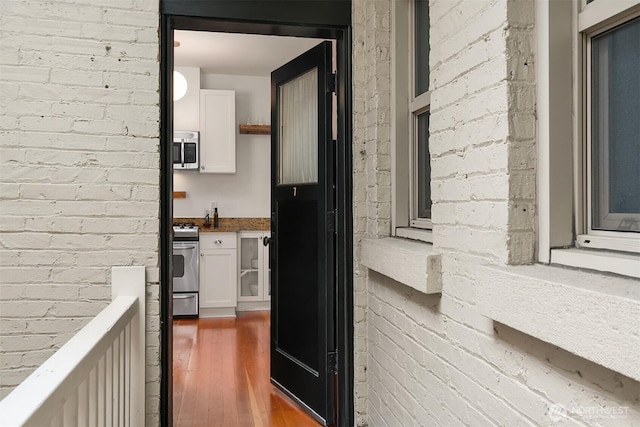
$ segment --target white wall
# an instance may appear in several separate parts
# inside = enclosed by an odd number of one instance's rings
[[[0,156],[0,398],[19,383],[110,302],[110,268],[115,265],[141,265],[147,267],[147,301],[146,408],[148,425],[159,425],[159,261],[159,69],[158,1],[125,0],[116,2],[77,1],[49,3],[40,1],[2,2],[0,91],[2,95]]]
[[[218,210],[221,217],[270,217],[270,137],[266,135],[241,135],[237,132],[236,139],[237,155],[236,174],[203,174],[193,171],[174,171],[174,191],[187,191],[187,199],[174,199],[174,217],[203,217],[205,210],[209,208],[211,200],[218,203]],[[202,89],[227,89],[236,91],[236,124],[251,122],[253,124],[270,124],[270,77],[201,74],[201,85]]]

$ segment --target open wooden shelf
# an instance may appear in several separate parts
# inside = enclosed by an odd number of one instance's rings
[[[174,191],[173,194],[173,198],[176,199],[182,199],[186,198],[187,193],[185,192],[187,191]]]
[[[268,135],[270,135],[271,131],[271,125],[263,125],[243,124],[239,124],[239,133],[242,134]]]

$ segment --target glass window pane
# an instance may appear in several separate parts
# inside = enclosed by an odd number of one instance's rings
[[[183,278],[184,276],[185,264],[185,259],[183,255],[173,255],[173,278]]]
[[[592,228],[597,229],[617,231],[640,231],[640,50],[640,17],[597,36],[592,39],[592,80],[591,84],[592,96],[591,120],[592,160],[591,164],[592,180]]]
[[[429,112],[425,112],[417,116],[417,202],[418,210],[417,214],[418,218],[431,218],[431,205],[430,178],[431,174],[430,169],[429,138]]]
[[[316,183],[318,175],[318,78],[318,69],[312,70],[280,86],[279,93],[280,104],[279,109],[279,158],[280,162],[279,173],[279,184],[293,184]]]
[[[418,96],[428,91],[429,87],[429,13],[428,0],[415,0],[415,21],[414,26],[415,30],[414,39],[414,66],[415,92],[414,96]]]

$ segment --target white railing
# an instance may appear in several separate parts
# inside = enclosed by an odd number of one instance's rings
[[[93,319],[21,384],[0,402],[0,426],[105,426],[143,426],[145,410],[145,267],[112,267],[112,303]]]

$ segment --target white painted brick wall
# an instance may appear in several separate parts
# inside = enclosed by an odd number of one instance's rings
[[[0,119],[0,311],[0,397],[5,395],[105,306],[110,298],[110,267],[114,265],[142,265],[154,269],[158,267],[159,147],[159,77],[158,0],[69,0],[54,2],[31,0],[0,0],[0,93],[2,108]],[[147,399],[148,425],[158,425],[159,409],[159,284],[147,283]]]
[[[352,10],[353,32],[353,79],[354,113],[353,117],[354,219],[354,269],[355,373],[355,387],[356,425],[366,425],[367,394],[369,377],[367,370],[367,343],[366,339],[367,317],[367,269],[359,265],[361,238],[390,234],[391,190],[391,166],[390,121],[391,113],[390,90],[390,52],[391,44],[390,29],[391,21],[389,1],[354,0]]]
[[[473,280],[473,260],[455,260],[453,265],[443,266],[443,270],[460,272],[446,274],[443,296],[426,296],[376,273],[369,273],[368,335],[369,426],[434,425],[556,425],[549,415],[549,409],[554,403],[568,408],[607,407],[626,408],[627,415],[620,419],[591,419],[587,416],[571,416],[564,425],[634,425],[640,415],[638,400],[639,386],[637,382],[504,326],[494,323],[480,315],[473,294],[482,290]],[[420,411],[413,406],[413,399],[420,405]]]
[[[535,242],[535,91],[533,46],[534,1],[522,0],[430,1],[431,39],[431,98],[430,145],[431,149],[434,251],[442,253],[443,289],[442,295],[426,295],[359,265],[360,238],[389,236],[388,210],[382,208],[390,195],[389,136],[391,95],[389,89],[391,62],[385,52],[389,45],[388,15],[394,1],[354,1],[354,210],[356,286],[356,379],[358,424],[373,426],[588,425],[629,426],[640,420],[640,383],[483,317],[476,302],[484,284],[476,277],[477,266],[486,263],[517,264],[533,262]],[[583,408],[619,408],[626,413],[621,418],[591,417],[587,414],[572,414],[559,424],[549,415],[552,405],[562,405],[571,411]],[[358,300],[364,291],[367,301]]]

